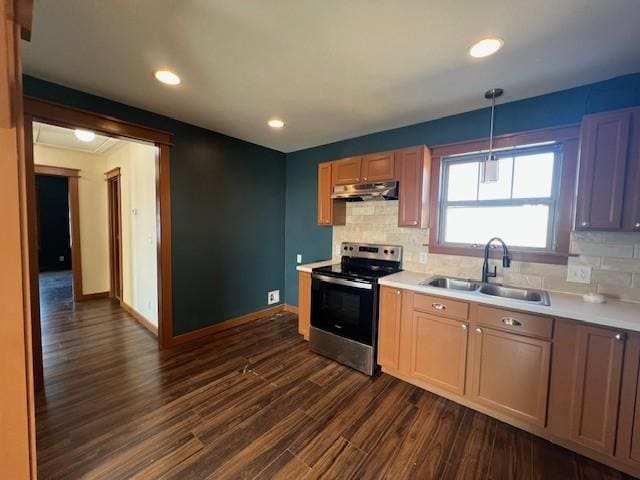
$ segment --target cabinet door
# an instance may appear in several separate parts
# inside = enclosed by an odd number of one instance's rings
[[[394,152],[383,152],[383,153],[368,155],[362,158],[362,182],[372,182],[394,180]]]
[[[551,342],[485,328],[477,327],[474,331],[472,394],[473,400],[498,412],[541,426],[545,426],[549,377]]]
[[[640,108],[632,109],[632,120],[629,153],[626,179],[623,221],[625,230],[630,231],[640,232],[640,128]]]
[[[361,157],[353,157],[332,162],[332,185],[353,184],[361,182]]]
[[[331,194],[332,190],[331,181],[332,163],[322,163],[318,165],[318,198],[317,202],[318,206],[317,215],[317,221],[319,225],[331,225],[332,221],[332,203]]]
[[[415,310],[413,316],[412,335],[413,341],[411,351],[411,376],[437,387],[464,396],[464,391],[467,351],[468,326],[466,322],[430,315]]]
[[[571,437],[574,441],[595,450],[611,455],[614,450],[621,382],[622,368],[625,341],[624,335],[612,330],[594,327],[580,326],[577,333],[576,377],[572,403]]]
[[[402,301],[401,300],[401,290],[387,287],[381,287],[380,294],[379,324],[378,339],[378,363],[384,367],[388,367],[398,370],[398,364],[400,333],[400,325]]]
[[[614,230],[622,228],[622,218],[626,168],[629,150],[629,134],[632,114],[628,111],[620,111],[586,116],[581,124],[581,138],[576,217],[576,229],[586,230],[591,229]]]
[[[640,466],[640,333],[630,333],[625,345],[621,398],[620,403],[619,424],[615,456],[636,466]]]
[[[430,157],[425,146],[400,150],[396,152],[396,165],[399,184],[399,202],[398,225],[406,227],[424,227],[428,226],[429,200]]]
[[[303,335],[305,339],[308,339],[310,322],[311,304],[311,274],[306,272],[299,272],[298,291],[298,332]]]

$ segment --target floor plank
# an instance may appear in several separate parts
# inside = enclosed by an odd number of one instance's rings
[[[48,273],[41,277],[43,347],[46,390],[38,395],[36,405],[38,464],[39,477],[47,480],[88,478],[117,479],[317,479],[491,479],[627,479],[623,474],[384,374],[371,378],[310,352],[296,328],[296,316],[286,313],[269,316],[172,350],[158,351],[156,338],[113,302],[104,299],[74,304],[69,273]]]

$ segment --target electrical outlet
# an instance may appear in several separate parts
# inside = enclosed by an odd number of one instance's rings
[[[65,257],[64,256],[60,256],[58,257],[59,261],[59,262],[63,262],[65,261]]]
[[[268,305],[279,303],[280,299],[280,291],[278,290],[274,290],[276,291],[272,291],[268,292]]]
[[[426,252],[420,252],[419,259],[419,263],[424,264],[426,264],[428,260],[428,253]]]
[[[296,260],[297,264],[301,264],[302,262],[302,254],[297,254],[296,256]]]
[[[569,265],[567,272],[567,281],[569,282],[589,284],[591,283],[591,277],[592,269],[590,266],[576,265]]]

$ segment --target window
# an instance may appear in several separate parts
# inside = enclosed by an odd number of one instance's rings
[[[491,237],[499,236],[511,247],[544,251],[555,251],[556,225],[555,219],[558,206],[559,184],[562,159],[562,148],[557,143],[540,146],[510,149],[497,153],[499,175],[496,182],[480,182],[480,173],[486,154],[472,154],[446,157],[442,159],[442,187],[440,207],[439,244],[444,245],[475,247],[484,245]]]

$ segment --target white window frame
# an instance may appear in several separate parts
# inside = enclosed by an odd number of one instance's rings
[[[545,205],[549,207],[549,213],[546,244],[544,248],[539,248],[514,245],[513,250],[547,253],[556,253],[556,244],[558,221],[558,208],[563,158],[563,145],[555,142],[540,145],[521,146],[504,149],[494,152],[496,158],[514,157],[542,153],[554,153],[554,162],[551,192],[550,197],[512,198],[508,199],[490,200],[447,201],[448,191],[449,169],[451,165],[483,161],[486,157],[486,152],[479,152],[443,157],[441,165],[441,193],[439,207],[438,244],[447,247],[469,247],[476,248],[483,245],[464,243],[445,242],[447,207],[463,206],[468,207],[484,207],[538,205]],[[511,196],[513,196],[513,177],[515,173],[515,165],[512,169]],[[477,186],[478,190],[480,186],[480,169],[479,167]]]

